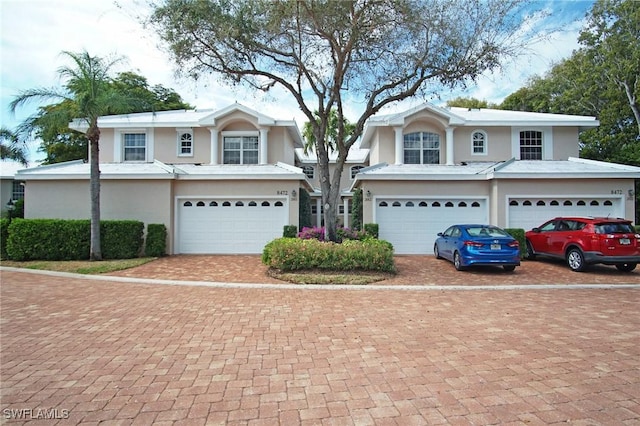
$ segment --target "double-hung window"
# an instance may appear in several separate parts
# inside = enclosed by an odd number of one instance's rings
[[[123,133],[123,143],[124,161],[138,162],[142,162],[146,161],[146,133]]]
[[[440,137],[438,134],[427,132],[416,132],[414,133],[404,134],[404,164],[439,164],[440,154]]]
[[[223,149],[223,164],[258,164],[258,153],[259,151],[258,136],[224,136]]]
[[[543,154],[543,133],[539,131],[530,130],[520,131],[520,160],[542,160]]]

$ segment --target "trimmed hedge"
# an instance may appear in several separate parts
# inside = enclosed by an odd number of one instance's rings
[[[89,258],[90,244],[90,220],[30,219],[13,219],[8,229],[7,252],[9,258],[17,261],[36,260],[85,260]],[[101,244],[103,259],[120,259],[137,257],[141,253],[143,238],[144,223],[137,221],[125,220],[117,221],[101,221]]]
[[[523,259],[525,258],[526,250],[526,245],[525,230],[520,228],[505,228],[504,230],[519,242],[520,254],[520,258]]]
[[[147,227],[147,232],[145,244],[145,255],[149,257],[161,257],[166,255],[167,230],[165,224],[149,224]]]
[[[340,271],[352,271],[357,270],[370,271],[395,272],[393,257],[393,247],[389,242],[370,238],[362,241],[352,240],[347,240],[340,244],[329,242],[322,242],[315,239],[279,238],[268,243],[263,250],[262,261],[267,266],[284,271],[291,271],[309,269],[318,269]]]
[[[364,224],[364,230],[366,234],[372,237],[377,239],[379,236],[379,225],[376,223],[366,223],[368,224]]]
[[[6,249],[7,242],[8,236],[8,228],[10,223],[9,219],[4,219],[0,219],[0,259],[8,259],[8,255]]]

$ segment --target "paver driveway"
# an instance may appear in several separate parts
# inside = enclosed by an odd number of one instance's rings
[[[543,424],[571,422],[577,424],[640,424],[640,290],[635,286],[611,289],[439,290],[423,288],[295,289],[280,287],[210,287],[146,284],[59,277],[3,270],[1,278],[1,421],[21,423],[25,418],[48,414],[59,419],[33,424],[246,424],[250,425],[295,424],[357,425],[376,424]]]

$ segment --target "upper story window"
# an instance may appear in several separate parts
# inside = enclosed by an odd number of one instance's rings
[[[542,160],[543,142],[543,132],[531,130],[520,131],[519,144],[520,142],[520,160]]]
[[[355,179],[355,175],[366,166],[358,165],[356,166],[352,166],[350,170],[351,174],[351,179]]]
[[[146,161],[146,133],[123,133],[123,143],[124,161]]]
[[[487,155],[487,136],[486,132],[479,130],[472,132],[471,139],[471,151],[472,155]]]
[[[258,136],[224,136],[223,149],[223,164],[258,164]]]
[[[314,179],[315,175],[315,167],[310,165],[307,165],[302,168],[305,175],[310,179]]]
[[[190,129],[178,129],[177,134],[177,138],[178,156],[193,156],[193,149],[194,151],[193,142],[193,131]]]
[[[427,132],[417,132],[404,135],[404,164],[439,164],[440,150],[440,137],[438,134]]]

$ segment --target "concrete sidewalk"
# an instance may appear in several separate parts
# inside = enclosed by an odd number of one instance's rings
[[[39,416],[55,418],[33,424],[223,424],[251,425],[296,424],[356,425],[459,424],[544,424],[569,422],[580,424],[640,424],[640,290],[635,285],[624,288],[552,288],[455,291],[400,288],[368,291],[348,289],[294,289],[287,287],[162,285],[22,272],[3,269],[0,306],[1,382],[0,418],[6,423],[25,424]]]

